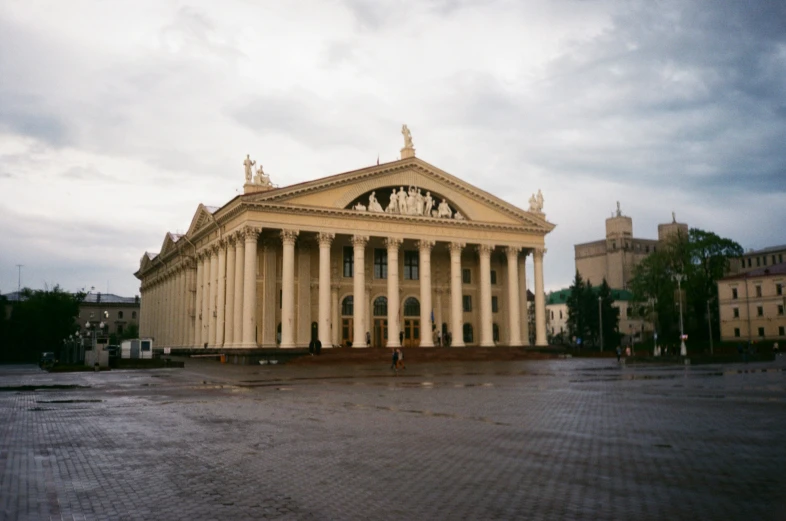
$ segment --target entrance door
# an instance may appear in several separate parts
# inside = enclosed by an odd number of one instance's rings
[[[342,330],[341,346],[347,346],[349,342],[353,342],[353,318],[342,318]]]
[[[404,347],[418,347],[420,343],[420,319],[410,319],[404,318]]]
[[[373,347],[386,347],[387,343],[388,333],[388,324],[387,319],[376,318],[374,319],[373,332],[372,343]]]

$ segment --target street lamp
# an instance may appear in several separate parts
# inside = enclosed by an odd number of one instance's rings
[[[602,309],[602,297],[598,295],[599,311],[599,320],[600,342],[600,350],[602,353],[603,349],[603,332]]]
[[[680,324],[680,338],[681,342],[680,347],[680,355],[684,357],[687,355],[687,351],[684,339],[683,313],[682,306],[681,281],[686,280],[686,276],[683,274],[675,274],[671,277],[678,282],[678,287],[679,308]]]

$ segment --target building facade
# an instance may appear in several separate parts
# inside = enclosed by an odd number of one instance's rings
[[[555,226],[545,220],[542,195],[532,196],[529,210],[522,210],[415,157],[408,130],[404,127],[405,144],[400,160],[281,188],[275,188],[260,167],[252,180],[253,161],[247,155],[245,192],[219,208],[200,205],[185,235],[167,233],[159,253],[145,253],[136,276],[141,280],[141,336],[155,338],[156,347],[244,349],[260,347],[306,347],[312,338],[318,338],[324,346],[434,346],[436,338],[452,337],[451,346],[527,345],[529,336],[525,266],[529,255],[534,266],[536,344],[546,345],[543,263],[546,235]]]
[[[635,266],[659,247],[668,238],[681,233],[687,238],[688,224],[678,222],[672,213],[673,222],[658,225],[658,240],[634,238],[633,232],[632,218],[622,214],[618,202],[616,214],[606,220],[606,239],[574,245],[576,269],[585,281],[589,281],[594,285],[599,285],[605,277],[610,287],[617,289],[627,289]]]
[[[730,260],[729,270],[729,274],[742,273],[779,264],[786,262],[786,245],[782,245],[756,250],[749,250],[740,258]]]
[[[80,304],[77,322],[84,333],[97,327],[102,323],[104,324],[103,333],[107,335],[111,334],[122,335],[131,324],[139,324],[140,304],[140,297],[122,297],[114,294],[88,293]]]
[[[722,341],[786,341],[786,316],[783,311],[786,306],[786,294],[783,289],[786,285],[786,262],[754,269],[737,274],[730,275],[718,281],[718,294]]]

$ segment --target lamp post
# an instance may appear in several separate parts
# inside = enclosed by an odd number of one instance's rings
[[[600,350],[602,353],[603,349],[603,343],[604,345],[603,336],[603,331],[602,308],[602,297],[600,296],[598,297],[599,309],[599,321],[600,343]]]
[[[684,274],[675,274],[671,277],[678,282],[678,287],[679,308],[680,326],[680,338],[681,342],[680,347],[680,355],[684,357],[687,355],[687,351],[684,339],[683,312],[682,305],[681,282],[687,278]]]

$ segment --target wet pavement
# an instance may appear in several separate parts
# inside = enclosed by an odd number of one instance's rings
[[[376,366],[289,367],[285,366],[228,366],[205,360],[187,359],[185,369],[49,374],[33,366],[0,366],[0,519],[186,519],[407,519],[609,519],[786,519],[786,356],[773,362],[716,366],[625,366],[609,360],[564,360],[474,363],[438,363],[410,366],[396,377],[383,360]]]

